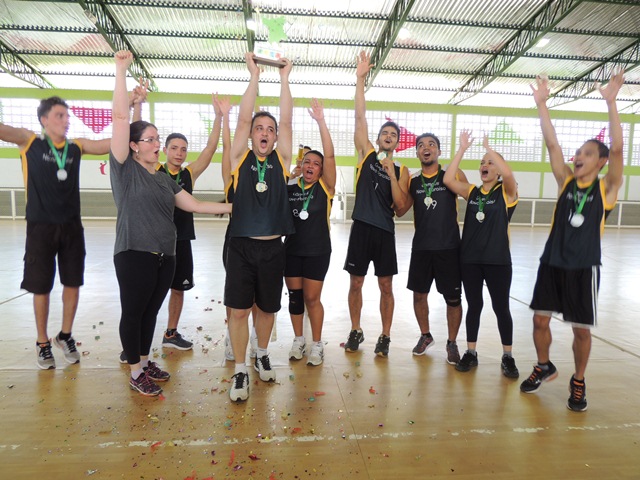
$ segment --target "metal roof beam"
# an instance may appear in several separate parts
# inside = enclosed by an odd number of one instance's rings
[[[365,91],[370,88],[377,75],[380,71],[388,54],[393,47],[393,44],[415,1],[416,0],[396,0],[389,17],[377,42],[371,55],[371,64],[375,66],[368,73],[365,84]]]
[[[574,101],[586,96],[595,90],[597,83],[605,84],[610,78],[616,69],[624,69],[627,71],[640,66],[640,38],[638,40],[596,67],[584,73],[581,77],[552,94],[554,95],[548,102],[549,106],[553,107]]]
[[[150,81],[149,90],[154,91],[158,90],[151,74],[144,66],[141,62],[138,54],[126,37],[123,31],[102,0],[77,0],[78,4],[82,7],[87,18],[94,24],[99,32],[115,52],[122,50],[129,50],[133,55],[133,61],[128,70],[135,79],[142,77]]]
[[[559,22],[585,0],[549,0],[523,27],[519,32],[515,35],[481,68],[477,71],[475,75],[462,85],[447,103],[457,104],[477,94],[518,59],[532,46]]]
[[[248,28],[247,23],[248,20],[255,20],[253,17],[253,8],[250,0],[242,0],[244,18],[245,22],[246,36],[248,48],[247,52],[253,52],[255,45],[255,31]]]
[[[56,88],[51,84],[39,72],[26,62],[16,55],[15,51],[5,44],[0,41],[0,68],[8,74],[42,89],[51,88]]]

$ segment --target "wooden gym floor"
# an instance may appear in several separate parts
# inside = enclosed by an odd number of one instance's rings
[[[486,297],[478,346],[480,367],[462,374],[445,362],[445,304],[435,290],[430,297],[431,329],[437,344],[423,357],[410,354],[419,334],[406,281],[413,230],[411,224],[398,225],[397,242],[400,273],[393,282],[396,302],[390,357],[382,360],[372,354],[380,328],[377,283],[371,273],[365,280],[363,326],[366,339],[358,353],[346,354],[340,347],[350,328],[347,304],[348,276],[342,269],[350,225],[333,224],[333,256],[323,295],[325,310],[325,364],[316,368],[287,360],[292,337],[285,295],[269,350],[279,378],[275,384],[261,383],[253,373],[249,400],[241,405],[230,403],[227,391],[234,364],[223,361],[224,324],[222,250],[225,221],[197,222],[195,289],[186,293],[180,331],[196,343],[193,352],[160,349],[161,333],[166,323],[166,307],[161,310],[156,331],[156,358],[172,375],[161,398],[146,398],[128,389],[128,368],[119,364],[119,300],[112,260],[114,221],[86,221],[87,256],[85,280],[73,334],[83,355],[80,365],[65,366],[60,350],[54,350],[59,368],[42,372],[35,365],[35,331],[31,295],[20,290],[25,222],[4,220],[0,222],[0,246],[5,253],[0,270],[0,478],[5,479],[220,479],[407,479],[420,477],[477,479],[554,478],[612,479],[640,477],[640,339],[637,325],[640,318],[640,263],[638,230],[607,230],[603,242],[603,266],[599,305],[599,328],[594,330],[593,350],[586,377],[589,410],[581,414],[567,410],[568,381],[573,371],[570,327],[554,320],[552,358],[561,375],[534,395],[521,394],[518,385],[530,372],[536,356],[531,337],[531,313],[528,308],[539,257],[548,232],[546,228],[512,227],[513,282],[511,307],[514,320],[514,356],[522,376],[516,382],[500,375],[501,349],[490,300]],[[52,293],[49,336],[55,335],[60,328],[60,285]],[[464,323],[457,341],[464,350]]]

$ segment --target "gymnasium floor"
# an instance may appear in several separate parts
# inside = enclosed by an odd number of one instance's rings
[[[375,358],[373,351],[380,329],[377,282],[371,274],[365,281],[363,316],[364,341],[359,352],[347,354],[340,347],[350,328],[347,304],[348,276],[342,269],[350,224],[332,225],[334,253],[323,296],[325,308],[325,364],[315,368],[286,358],[293,337],[284,298],[269,348],[278,376],[276,384],[264,384],[253,374],[249,401],[241,404],[230,403],[227,391],[234,364],[224,362],[223,347],[224,325],[222,249],[225,221],[198,221],[196,227],[198,239],[194,243],[196,288],[186,293],[180,333],[196,342],[192,352],[159,349],[167,310],[162,308],[156,331],[157,360],[172,374],[161,398],[145,398],[128,388],[128,368],[119,364],[119,298],[112,260],[114,221],[86,221],[87,256],[85,280],[73,334],[83,355],[80,365],[66,366],[60,351],[54,349],[59,369],[43,372],[35,366],[35,331],[31,295],[20,290],[25,222],[0,220],[0,243],[5,259],[0,267],[0,478],[5,479],[205,479],[209,478],[276,479],[406,479],[420,477],[481,479],[554,478],[610,479],[640,478],[640,354],[640,340],[637,323],[640,318],[640,263],[638,230],[607,229],[603,241],[603,264],[599,306],[599,326],[594,332],[592,355],[586,377],[589,411],[577,414],[566,409],[568,380],[573,372],[571,328],[554,320],[552,358],[561,375],[532,396],[521,394],[517,385],[530,373],[535,358],[528,305],[540,254],[548,233],[546,228],[513,227],[511,236],[514,271],[511,306],[514,319],[514,356],[522,376],[516,382],[500,375],[500,341],[487,294],[478,345],[479,368],[461,374],[445,362],[445,303],[435,292],[430,296],[431,329],[437,344],[423,357],[410,354],[419,334],[406,281],[413,227],[409,224],[397,225],[397,244],[400,272],[394,282],[396,304],[389,359]],[[55,335],[60,327],[60,286],[52,292],[49,336]],[[458,340],[463,351],[465,335],[463,324]]]

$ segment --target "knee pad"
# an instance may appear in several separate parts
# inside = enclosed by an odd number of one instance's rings
[[[296,290],[288,289],[289,297],[289,313],[293,315],[300,315],[304,314],[304,306],[303,289],[294,289]]]
[[[456,297],[458,298],[444,298],[446,304],[451,307],[457,307],[461,305],[461,296]]]

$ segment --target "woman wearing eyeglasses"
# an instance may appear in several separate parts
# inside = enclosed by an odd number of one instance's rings
[[[175,205],[188,212],[223,214],[231,212],[231,205],[197,201],[167,175],[157,173],[155,168],[162,145],[156,127],[148,122],[138,121],[129,124],[128,96],[126,86],[126,72],[133,59],[131,52],[121,51],[115,54],[116,80],[113,98],[113,132],[110,156],[110,176],[117,215],[114,261],[119,288],[122,313],[119,330],[123,349],[131,370],[130,387],[143,395],[152,396],[160,394],[162,390],[156,383],[169,380],[170,374],[149,359],[157,315],[172,282],[175,266],[176,229],[173,220],[173,212]]]

